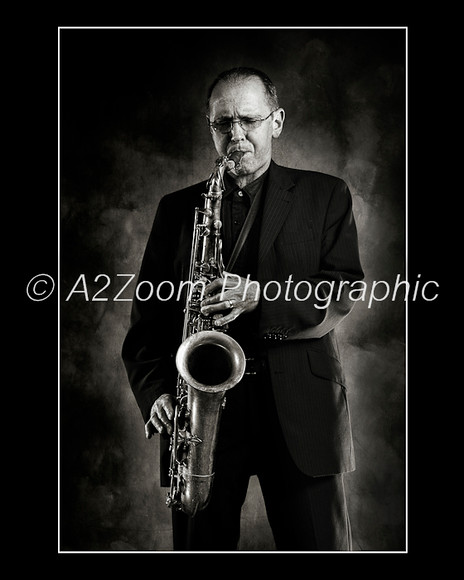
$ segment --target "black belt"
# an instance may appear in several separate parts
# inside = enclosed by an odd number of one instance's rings
[[[245,375],[256,375],[260,374],[264,372],[266,368],[266,364],[265,359],[261,357],[254,356],[252,357],[247,357],[246,362]]]

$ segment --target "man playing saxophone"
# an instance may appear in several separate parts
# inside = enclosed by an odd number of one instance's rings
[[[349,284],[363,278],[350,192],[343,181],[330,175],[281,167],[272,160],[272,145],[283,129],[286,114],[278,101],[275,87],[267,75],[257,69],[239,68],[221,73],[212,84],[207,97],[207,121],[215,149],[222,159],[240,151],[240,162],[225,170],[221,209],[221,250],[224,267],[220,275],[205,286],[197,315],[211,318],[214,329],[225,332],[239,344],[247,360],[242,378],[228,393],[219,424],[214,459],[214,477],[209,503],[193,516],[178,509],[172,509],[174,550],[237,550],[240,536],[240,512],[246,496],[250,475],[258,476],[277,550],[324,551],[351,550],[351,534],[342,475],[355,469],[347,388],[334,331],[355,305],[349,294]],[[178,399],[175,394],[178,371],[175,360],[185,322],[182,303],[152,299],[146,301],[134,298],[131,325],[123,345],[123,357],[132,388],[146,424],[147,436],[160,432],[163,446],[172,434]],[[192,223],[206,186],[204,182],[165,196],[160,202],[140,270],[140,280],[180,282],[188,278],[192,243]],[[345,283],[332,301],[323,293],[307,295],[278,291],[291,283],[296,291]],[[162,483],[167,484],[168,467],[162,473]]]

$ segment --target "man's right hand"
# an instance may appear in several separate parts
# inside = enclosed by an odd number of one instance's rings
[[[171,436],[173,429],[173,423],[175,404],[175,397],[170,394],[163,394],[156,400],[151,409],[150,418],[146,425],[146,430],[151,423],[159,433],[163,433],[167,432]]]

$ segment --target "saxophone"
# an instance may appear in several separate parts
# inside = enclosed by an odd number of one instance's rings
[[[176,355],[176,363],[178,374],[175,411],[170,446],[170,465],[169,469],[170,485],[166,503],[171,508],[182,511],[192,517],[208,504],[214,477],[214,459],[221,414],[225,404],[225,392],[236,385],[244,375],[246,361],[244,353],[239,344],[223,330],[214,329],[214,317],[201,315],[200,304],[205,286],[223,274],[221,229],[222,225],[220,217],[223,188],[223,177],[226,170],[239,166],[243,153],[235,152],[217,160],[215,168],[208,180],[204,200],[204,208],[195,208],[195,215],[189,274],[190,290],[186,300],[182,341]]]

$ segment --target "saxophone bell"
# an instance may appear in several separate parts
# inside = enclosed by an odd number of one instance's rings
[[[245,356],[241,347],[233,338],[222,332],[211,330],[204,330],[188,337],[180,346],[177,352],[176,359],[177,369],[184,381],[195,389],[209,393],[215,393],[228,390],[236,385],[242,378],[245,371]]]

